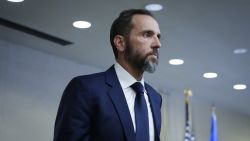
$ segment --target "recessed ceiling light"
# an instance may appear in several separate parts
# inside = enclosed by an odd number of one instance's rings
[[[236,84],[232,87],[236,90],[243,90],[247,88],[248,87],[244,84]]]
[[[170,61],[169,59],[169,64],[174,65],[182,65],[184,62],[184,60],[180,59],[171,59]]]
[[[163,9],[163,6],[159,4],[149,4],[145,6],[145,9],[151,11],[159,11]]]
[[[217,73],[211,72],[206,72],[208,73],[204,73],[203,76],[205,78],[216,78],[218,76]]]
[[[86,21],[75,21],[74,23],[73,21],[73,26],[77,28],[83,28],[81,29],[90,28],[91,27],[91,23]]]
[[[235,54],[243,54],[247,52],[247,49],[245,48],[240,48],[236,49],[232,52]]]
[[[8,0],[6,1],[13,2],[23,2],[25,0]]]

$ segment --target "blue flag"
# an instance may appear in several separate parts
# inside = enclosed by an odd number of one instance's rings
[[[210,141],[219,141],[218,138],[217,125],[217,121],[215,112],[215,108],[213,107],[212,115],[211,124],[211,132]]]

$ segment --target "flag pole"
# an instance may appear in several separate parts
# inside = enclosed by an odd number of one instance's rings
[[[191,114],[192,116],[191,112],[192,114],[191,110],[190,106],[191,107],[190,103],[191,105],[190,100],[189,98],[192,97],[193,94],[191,89],[184,89],[185,99],[185,101],[187,105],[187,109],[185,109],[189,112],[188,113],[187,117],[188,116],[187,118],[190,125],[191,130],[192,128],[192,119]]]
[[[186,125],[185,132],[184,141],[195,141],[195,137],[193,132],[192,123],[192,119],[191,114],[192,116],[191,109],[191,105],[190,107],[191,101],[190,103],[190,98],[193,94],[192,95],[192,90],[190,89],[184,89],[185,101],[185,109]]]

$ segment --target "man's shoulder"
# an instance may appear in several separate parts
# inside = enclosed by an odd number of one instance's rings
[[[98,73],[94,73],[82,75],[75,76],[74,79],[85,79],[99,77],[101,76],[105,73],[103,72],[96,72]]]
[[[104,80],[106,76],[108,71],[109,72],[112,68],[111,66],[108,70],[100,72],[89,74],[76,76],[70,81],[73,81],[86,82],[84,83],[89,82],[87,83],[98,81],[104,81]]]
[[[104,72],[97,72],[99,73],[95,73],[83,75],[75,76],[71,81],[85,82],[89,82],[102,79],[103,77],[104,79],[105,74],[104,76]]]

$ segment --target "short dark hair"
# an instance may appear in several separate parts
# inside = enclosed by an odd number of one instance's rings
[[[118,57],[118,55],[117,50],[115,46],[114,41],[113,41],[115,36],[117,35],[121,35],[125,37],[125,38],[129,38],[128,37],[133,26],[131,23],[132,18],[133,16],[138,14],[142,15],[146,15],[150,16],[154,18],[153,14],[148,11],[149,10],[141,9],[128,9],[130,10],[126,10],[122,11],[117,19],[115,19],[111,27],[110,32],[110,41],[116,60]]]

